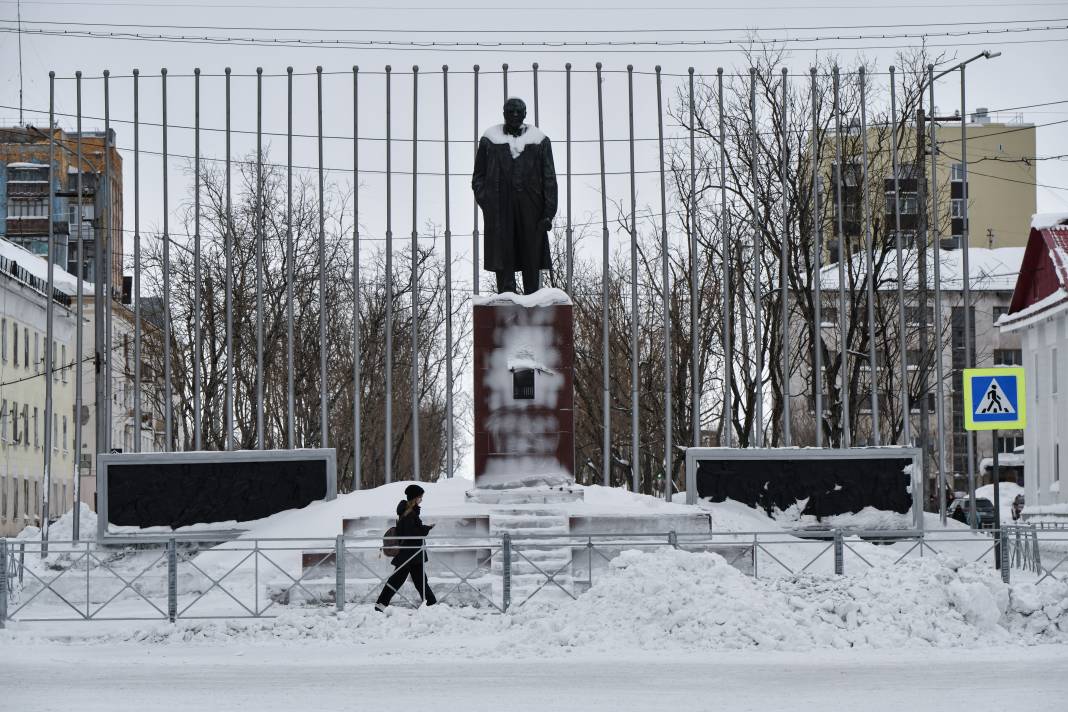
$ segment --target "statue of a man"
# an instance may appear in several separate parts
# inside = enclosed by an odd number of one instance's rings
[[[509,98],[503,106],[504,124],[490,127],[479,141],[472,180],[472,189],[484,216],[484,268],[496,273],[498,293],[517,292],[515,272],[522,271],[524,293],[530,294],[540,289],[540,269],[552,269],[547,234],[551,229],[558,202],[557,182],[550,141],[537,127],[525,124],[526,104],[518,98]]]

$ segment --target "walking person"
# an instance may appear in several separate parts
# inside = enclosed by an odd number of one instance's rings
[[[411,484],[405,490],[406,499],[399,502],[396,509],[398,518],[395,532],[399,551],[391,560],[395,570],[388,579],[375,605],[375,610],[383,612],[406,578],[410,577],[419,594],[421,600],[425,600],[428,605],[434,605],[437,601],[427,582],[424,565],[428,558],[425,550],[423,537],[427,536],[434,525],[424,525],[420,518],[420,507],[425,490],[417,484]]]

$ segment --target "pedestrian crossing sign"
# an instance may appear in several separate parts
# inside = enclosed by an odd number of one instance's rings
[[[1010,430],[1023,429],[1026,424],[1026,407],[1024,368],[1019,367],[1000,367],[1002,368],[965,369],[963,375],[965,430]]]

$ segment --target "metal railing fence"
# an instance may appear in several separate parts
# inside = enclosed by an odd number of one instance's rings
[[[270,618],[286,607],[333,607],[337,610],[372,602],[395,569],[381,550],[381,537],[238,539],[223,543],[164,538],[120,546],[101,546],[91,541],[74,542],[0,539],[0,628],[9,622],[128,620],[165,621],[219,618]],[[1011,568],[1036,580],[1068,582],[1068,529],[1044,529],[1028,526],[1007,526],[998,531],[776,531],[685,533],[546,535],[480,535],[425,539],[422,548],[405,549],[404,565],[427,551],[426,574],[439,602],[475,606],[502,613],[536,603],[552,604],[576,599],[605,575],[621,552],[671,550],[718,553],[729,565],[754,578],[807,575],[844,575],[932,556],[947,556],[1000,569],[1003,580],[1009,582]],[[395,605],[418,607],[423,594],[406,582],[396,590]]]

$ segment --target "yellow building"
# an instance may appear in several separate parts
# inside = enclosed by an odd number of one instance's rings
[[[1032,123],[992,123],[986,110],[981,108],[971,115],[967,127],[969,245],[973,247],[1023,247],[1032,216],[1037,209],[1035,156],[1036,152],[1036,129]],[[928,227],[946,249],[960,247],[964,226],[964,199],[961,126],[944,120],[936,126],[938,206],[937,221]],[[916,124],[912,123],[898,137],[898,188],[900,195],[900,222],[906,246],[911,246],[922,224],[920,213],[924,193],[931,184],[929,123],[924,133],[922,154],[917,152]],[[892,142],[887,128],[871,128],[868,132],[868,197],[873,240],[877,250],[881,240],[892,241],[894,232]],[[863,193],[862,189],[863,145],[859,129],[842,133],[843,170],[842,174],[843,232],[855,250],[865,234]],[[821,156],[822,175],[827,177],[823,198],[826,242],[830,261],[836,253],[837,213],[838,196],[832,135]],[[922,159],[922,170],[915,164]]]

